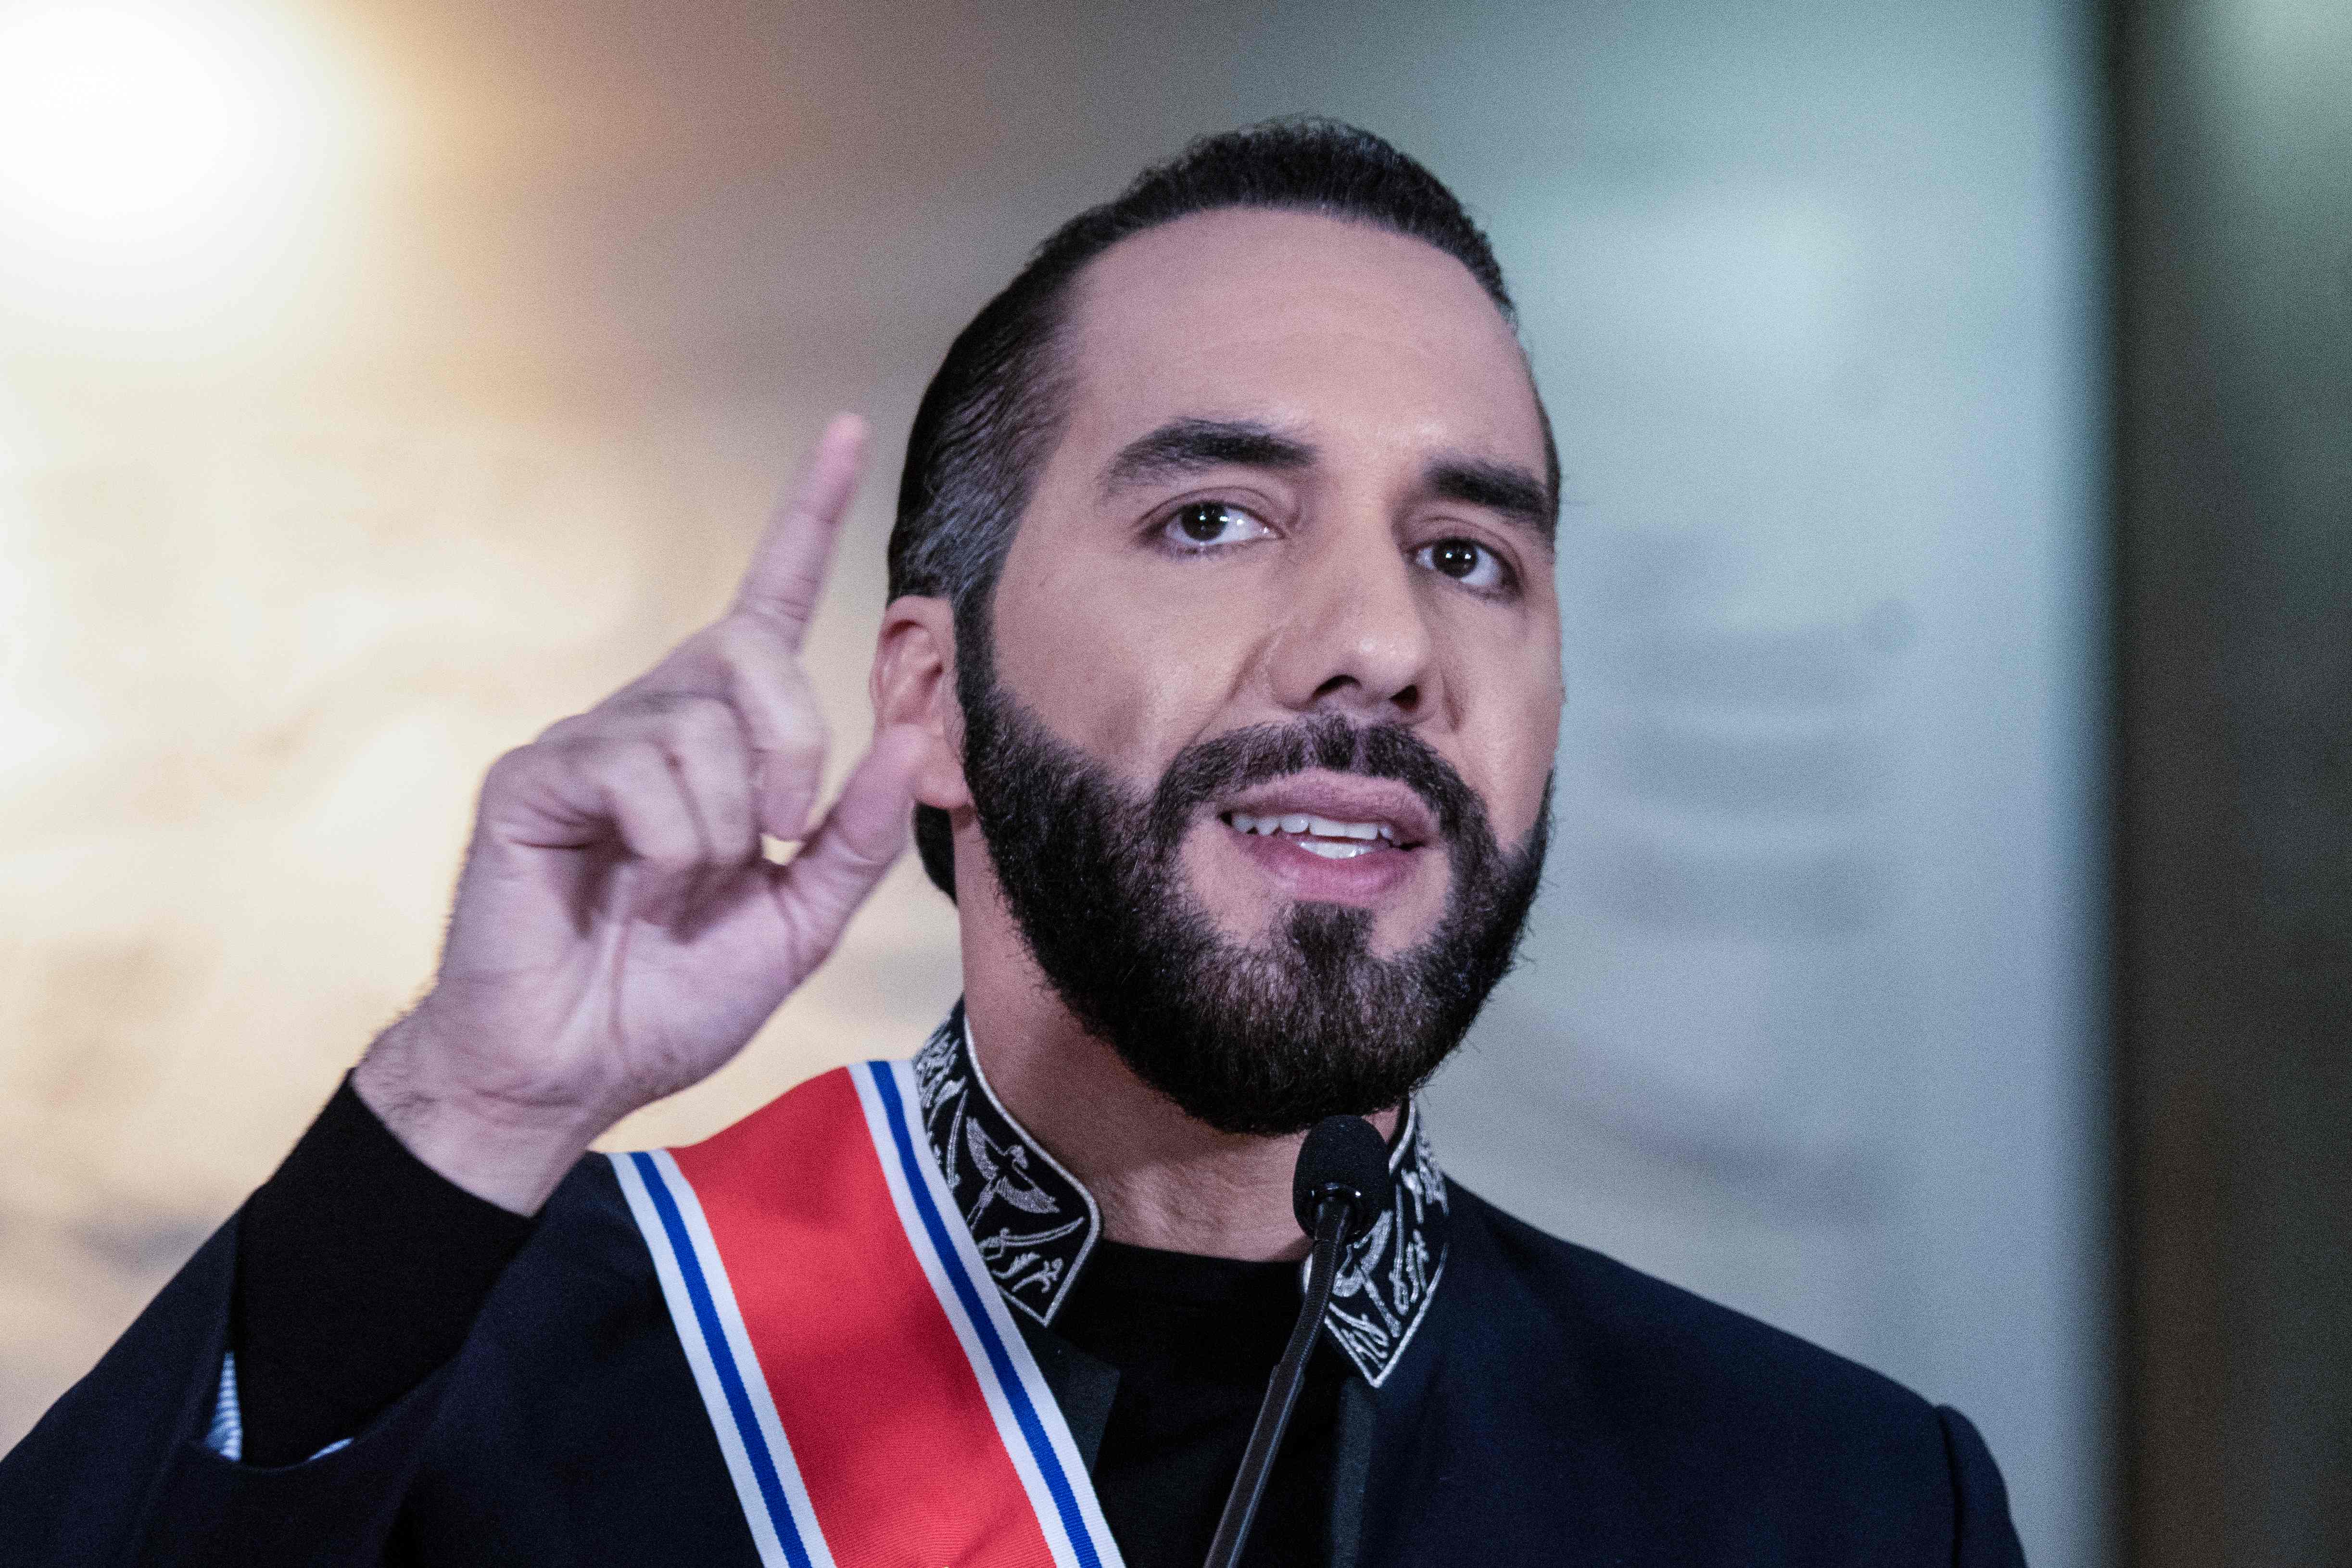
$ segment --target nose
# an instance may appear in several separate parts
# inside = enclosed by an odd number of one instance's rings
[[[1268,652],[1268,673],[1276,700],[1296,711],[1339,711],[1360,722],[1412,722],[1435,710],[1439,699],[1434,638],[1414,577],[1417,569],[1398,549],[1383,526],[1374,537],[1333,538],[1301,562],[1290,607]]]

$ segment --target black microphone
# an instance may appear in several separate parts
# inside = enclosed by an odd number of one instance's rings
[[[1381,1206],[1388,1187],[1387,1150],[1376,1129],[1359,1116],[1333,1116],[1317,1124],[1303,1142],[1293,1179],[1294,1214],[1312,1240],[1304,1302],[1284,1352],[1274,1371],[1206,1559],[1206,1568],[1237,1568],[1273,1460],[1302,1386],[1307,1364],[1333,1289],[1340,1250]]]

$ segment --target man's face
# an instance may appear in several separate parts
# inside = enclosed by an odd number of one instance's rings
[[[1403,1003],[1379,971],[1418,960],[1443,990],[1479,941],[1508,946],[1532,884],[1561,696],[1543,436],[1531,384],[1509,328],[1465,268],[1433,247],[1365,226],[1295,214],[1231,211],[1191,217],[1120,243],[1081,277],[1064,353],[1072,379],[1066,431],[1037,480],[992,599],[995,704],[976,724],[968,772],[1016,912],[1038,946],[1035,920],[1002,864],[1016,835],[1025,861],[1092,813],[1092,857],[1125,890],[1182,907],[1183,940],[1164,932],[1128,962],[1222,952],[1278,1030],[1306,1023],[1297,1007],[1359,972],[1355,1028]],[[1493,977],[1436,1009],[1456,1037]],[[1015,795],[1055,804],[1022,826]],[[1172,1006],[1189,977],[1160,975]]]

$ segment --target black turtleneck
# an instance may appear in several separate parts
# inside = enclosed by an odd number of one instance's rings
[[[1301,1268],[1297,1262],[1255,1263],[1160,1251],[1100,1241],[1052,1327],[1063,1339],[1118,1369],[1119,1380],[1093,1471],[1097,1495],[1129,1568],[1196,1568],[1203,1560],[1270,1377],[1301,1307]],[[1318,1347],[1260,1508],[1244,1560],[1251,1566],[1324,1562],[1335,1406],[1347,1365],[1325,1344]]]

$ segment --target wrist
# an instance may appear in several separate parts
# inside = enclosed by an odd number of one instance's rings
[[[592,1110],[559,1096],[515,1093],[470,1080],[469,1076],[450,1070],[449,1052],[434,1048],[429,1022],[421,1007],[385,1029],[352,1073],[352,1090],[415,1159],[459,1188],[520,1215],[533,1215],[611,1118],[600,1118]]]

